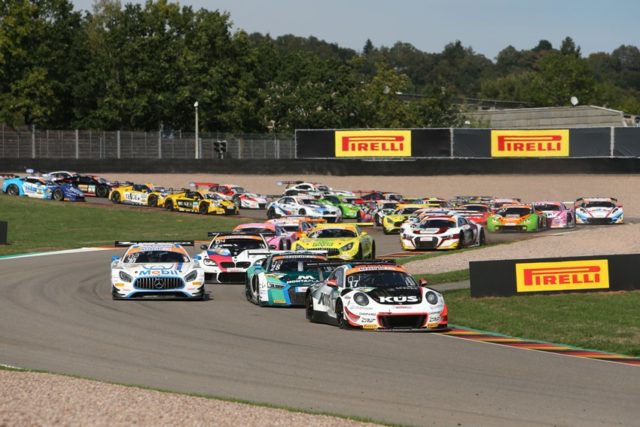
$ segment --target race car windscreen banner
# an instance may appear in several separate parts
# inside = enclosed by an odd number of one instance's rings
[[[335,158],[346,159],[369,158],[388,158],[392,159],[409,158],[424,158],[439,157],[448,158],[451,154],[451,133],[449,129],[351,129],[347,130],[296,130],[296,158]]]
[[[531,259],[470,262],[471,297],[529,295],[539,293],[577,292],[618,291],[640,289],[640,283],[628,279],[634,276],[635,267],[640,261],[640,254],[610,255],[584,257]]]

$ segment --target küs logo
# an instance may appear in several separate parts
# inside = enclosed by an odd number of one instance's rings
[[[417,296],[381,296],[380,298],[380,302],[383,303],[417,303],[419,300]]]

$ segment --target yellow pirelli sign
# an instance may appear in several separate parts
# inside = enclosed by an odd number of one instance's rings
[[[335,131],[335,153],[336,157],[409,157],[412,155],[411,144],[411,130],[369,130],[365,131]]]
[[[491,157],[568,157],[570,152],[569,130],[566,129],[562,130],[491,130]]]
[[[516,280],[518,293],[531,292],[562,291],[598,289],[609,289],[609,278],[608,259],[598,260],[568,261],[553,262],[521,263],[516,264]]]

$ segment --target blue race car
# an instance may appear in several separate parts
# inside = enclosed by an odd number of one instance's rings
[[[28,176],[30,177],[16,177],[3,179],[2,192],[6,194],[17,196],[23,196],[40,199],[61,201],[65,200],[72,201],[85,201],[84,193],[71,185],[71,184],[59,182],[54,182],[42,177]]]
[[[315,264],[327,261],[326,251],[276,251],[256,261],[247,270],[247,277],[245,285],[245,292],[247,300],[259,306],[303,306],[305,302],[305,297],[308,287],[321,280],[319,267],[308,267],[309,263]]]

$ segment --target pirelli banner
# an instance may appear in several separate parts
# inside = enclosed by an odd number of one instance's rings
[[[453,157],[486,158],[550,158],[605,157],[611,156],[611,140],[609,128],[580,128],[576,129],[510,130],[503,129],[453,129]]]
[[[346,159],[369,158],[401,158],[420,157],[427,158],[436,157],[447,158],[451,157],[451,129],[366,129],[368,130],[356,129],[352,130],[296,130],[296,158],[339,158]]]
[[[612,291],[640,289],[640,280],[636,273],[640,260],[640,253],[630,255],[615,255],[584,257],[511,260],[470,262],[471,297],[527,295],[542,293]]]

